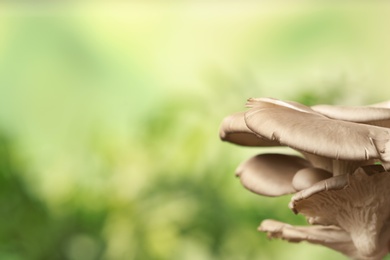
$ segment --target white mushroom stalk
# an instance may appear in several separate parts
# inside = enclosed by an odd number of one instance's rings
[[[267,98],[258,98],[247,101],[248,110],[225,118],[221,125],[220,136],[222,140],[245,146],[288,146],[302,153],[306,159],[297,156],[277,154],[264,154],[255,156],[240,165],[236,171],[244,187],[255,193],[266,196],[278,196],[294,193],[289,207],[296,213],[305,215],[309,223],[317,226],[296,227],[280,222],[269,220],[263,221],[259,230],[268,233],[269,237],[281,238],[293,242],[306,241],[327,246],[355,259],[375,260],[380,259],[389,252],[390,242],[390,187],[390,176],[387,171],[390,167],[390,101],[363,107],[349,107],[322,105],[308,107],[298,103]]]

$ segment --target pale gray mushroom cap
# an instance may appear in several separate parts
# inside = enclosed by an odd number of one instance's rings
[[[255,146],[259,147],[266,146],[282,146],[278,140],[271,140],[256,133],[249,129],[245,120],[245,112],[239,112],[226,117],[225,117],[221,124],[219,133],[221,140],[230,142],[236,144],[246,146]],[[285,106],[302,112],[315,113],[312,109],[296,102],[288,101],[283,101],[271,98],[254,98],[248,100],[257,106],[255,107],[274,107]]]
[[[249,101],[250,110],[245,113],[245,122],[248,128],[257,134],[271,140],[276,140],[282,144],[303,152],[309,153],[339,160],[367,160],[376,158],[386,162],[390,162],[390,129],[368,125],[360,124],[338,120],[328,118],[318,113],[293,109],[287,106],[265,106],[259,99],[254,102]]]
[[[330,118],[340,120],[366,124],[375,125],[386,127],[390,127],[390,109],[382,107],[358,106],[345,106],[323,105],[317,105],[310,107],[314,110]]]
[[[237,113],[227,117],[223,121],[220,130],[220,136],[222,140],[245,146],[274,146],[285,145],[295,149],[303,153],[307,153],[332,159],[341,160],[363,161],[373,159],[379,159],[385,162],[390,160],[390,129],[329,118],[304,105],[295,102],[278,100],[269,98],[259,98],[255,99],[250,99],[247,104],[250,109],[246,112]],[[381,111],[377,113],[381,116],[371,117],[371,119],[380,119],[386,118]]]
[[[381,260],[388,252],[387,243],[390,234],[388,228],[381,236],[382,241],[379,241],[377,249],[374,253],[368,256],[361,252],[361,248],[356,247],[350,233],[339,227],[333,225],[329,226],[316,225],[314,226],[294,226],[281,222],[273,220],[264,220],[259,227],[258,230],[262,232],[266,232],[269,238],[278,238],[296,243],[298,242],[305,241],[315,244],[319,244],[340,252],[346,255],[352,259],[369,260]]]
[[[296,156],[280,154],[262,154],[253,157],[243,163],[237,168],[236,173],[244,187],[257,194],[268,196],[279,196],[296,192],[292,184],[292,181],[297,171],[304,168],[311,167],[311,163],[303,158]]]
[[[245,122],[245,112],[239,112],[224,118],[220,128],[220,134],[219,132],[220,137],[223,141],[227,141],[236,144],[246,146],[280,146],[280,143],[276,141],[272,141],[268,139],[258,136],[250,130],[247,126]]]
[[[267,232],[268,238],[279,238],[291,242],[298,243],[296,242],[306,241],[315,244],[320,244],[328,247],[343,253],[350,256],[355,256],[350,253],[357,251],[353,244],[350,235],[345,231],[339,227],[335,226],[293,226],[289,224],[274,220],[267,219],[262,222],[258,228],[258,231]]]
[[[379,159],[386,169],[390,169],[390,129],[371,125],[351,122],[330,118],[311,108],[295,102],[285,101],[269,98],[257,98],[248,100],[247,105],[250,109],[246,112],[241,112],[227,117],[223,120],[220,130],[220,136],[222,140],[245,146],[288,146],[299,151],[316,167],[322,168],[336,175],[353,173],[356,168],[362,165],[371,164]],[[379,108],[377,115],[369,117],[365,112],[366,120],[382,119],[386,116],[384,111]],[[379,120],[374,123],[380,125],[383,120]]]
[[[292,181],[292,185],[294,189],[298,191],[306,189],[321,181],[333,177],[332,173],[320,168],[303,168],[296,172]]]
[[[332,177],[332,174],[322,169],[312,167],[311,163],[303,158],[297,156],[280,154],[261,154],[253,157],[239,165],[236,171],[236,175],[240,178],[241,182],[245,188],[255,193],[266,196],[279,196],[296,192],[309,187],[322,180]]]

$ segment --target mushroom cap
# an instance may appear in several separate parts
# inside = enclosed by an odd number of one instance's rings
[[[244,187],[253,192],[261,195],[270,196],[279,196],[296,192],[292,184],[292,180],[296,172],[300,169],[310,167],[311,165],[308,161],[303,158],[297,156],[280,154],[262,154],[253,157],[243,163],[237,168],[236,173]]]
[[[268,238],[280,238],[287,241],[297,243],[297,242],[306,241],[315,244],[319,244],[338,251],[353,259],[372,260],[382,259],[388,252],[387,243],[389,236],[389,232],[388,227],[384,229],[379,242],[375,247],[376,250],[367,257],[367,252],[360,247],[357,247],[350,233],[337,226],[323,226],[319,225],[311,226],[294,226],[281,222],[267,219],[262,222],[258,230],[262,232],[267,232]],[[367,243],[363,242],[362,246],[367,248]]]
[[[257,100],[250,110],[245,113],[245,120],[247,127],[255,133],[268,139],[276,141],[295,149],[304,152],[335,159],[348,160],[367,160],[376,158],[385,161],[390,161],[390,129],[386,128],[343,121],[329,118],[314,112],[313,113],[295,109],[285,106],[260,106],[256,104],[263,102]]]
[[[245,112],[241,112],[225,117],[221,125],[219,133],[221,140],[230,142],[236,144],[246,146],[280,146],[279,142],[270,140],[257,135],[250,130],[247,126],[245,122]]]
[[[339,227],[335,226],[322,226],[318,225],[314,226],[293,226],[289,224],[274,220],[268,219],[262,221],[257,231],[266,232],[269,238],[280,238],[287,241],[297,243],[297,242],[306,241],[315,244],[320,244],[331,248],[341,252],[348,255],[356,250],[352,242],[350,235],[345,231]]]
[[[321,105],[319,105],[310,107],[314,110],[330,118],[335,119],[353,122],[360,123],[390,127],[390,109],[382,107],[356,106],[352,107],[348,106]]]
[[[330,178],[334,175],[331,173],[323,169],[317,168],[304,168],[298,171],[297,171],[292,181],[292,185],[294,189],[298,191],[306,189],[312,186],[316,183],[323,180]]]
[[[219,133],[221,140],[230,142],[238,145],[247,146],[265,147],[274,146],[282,146],[277,140],[271,140],[267,138],[256,133],[249,129],[245,121],[245,112],[239,112],[228,116],[224,118],[221,124]],[[248,100],[247,106],[252,107],[277,107],[282,106],[290,108],[298,111],[310,113],[317,113],[308,107],[293,101],[284,101],[276,99],[270,98],[252,98]]]

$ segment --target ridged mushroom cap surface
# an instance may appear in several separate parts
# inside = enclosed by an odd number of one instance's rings
[[[250,130],[259,135],[271,140],[277,141],[294,149],[304,152],[335,159],[348,160],[360,160],[379,159],[385,161],[390,161],[390,129],[375,126],[360,124],[333,119],[314,113],[304,112],[284,106],[266,107],[262,107],[255,104],[250,110],[245,113],[245,120],[246,124]]]
[[[390,108],[379,107],[359,106],[354,107],[348,106],[322,105],[311,106],[313,110],[318,112],[330,118],[340,120],[366,124],[382,126],[386,127],[390,127]]]

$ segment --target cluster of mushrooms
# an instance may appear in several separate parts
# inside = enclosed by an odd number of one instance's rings
[[[270,238],[279,238],[292,242],[307,241],[311,243],[323,245],[340,252],[354,259],[381,259],[390,251],[390,173],[386,172],[390,169],[390,101],[363,107],[355,107],[320,105],[309,107],[299,103],[268,98],[248,99],[247,106],[249,110],[228,116],[223,120],[220,131],[221,140],[244,146],[287,146],[299,152],[302,156],[279,154],[263,154],[257,155],[242,163],[237,169],[236,173],[244,187],[257,194],[274,197],[293,193],[289,207],[296,214],[303,214],[311,226],[294,226],[274,220],[263,220],[258,231],[266,232]]]

